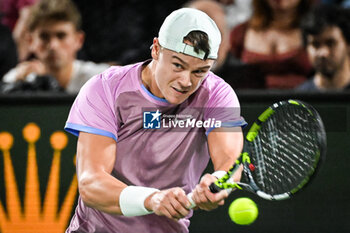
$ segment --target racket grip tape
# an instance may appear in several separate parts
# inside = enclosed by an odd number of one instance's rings
[[[191,204],[190,209],[194,209],[192,208],[196,207],[196,205],[192,198],[193,194],[192,192],[188,194],[187,193],[187,197]]]
[[[209,187],[210,191],[213,193],[217,193],[221,191],[222,189],[219,187],[214,183],[212,183]]]

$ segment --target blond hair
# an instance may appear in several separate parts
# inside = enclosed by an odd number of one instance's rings
[[[33,31],[39,26],[47,22],[70,22],[74,25],[77,30],[81,30],[81,16],[79,11],[74,3],[70,0],[39,0],[36,4],[32,6],[31,10],[31,14],[28,21],[28,27],[29,31]]]

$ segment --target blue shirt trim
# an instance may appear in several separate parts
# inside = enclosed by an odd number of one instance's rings
[[[64,128],[66,131],[78,137],[80,132],[85,132],[109,137],[113,139],[117,142],[117,137],[112,133],[108,131],[103,130],[91,127],[67,122]]]
[[[230,128],[235,127],[239,127],[239,126],[243,128],[247,126],[248,125],[246,121],[244,120],[239,120],[237,121],[227,122],[223,122],[221,125],[221,127],[225,127]],[[208,135],[212,130],[216,128],[217,127],[211,127],[213,128],[209,128],[206,132],[206,136],[208,136]]]
[[[169,103],[166,99],[158,97],[154,95],[142,84],[141,85],[142,89],[151,97],[156,100],[159,101],[166,103]]]

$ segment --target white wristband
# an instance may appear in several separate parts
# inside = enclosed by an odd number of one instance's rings
[[[122,214],[125,216],[140,216],[150,214],[154,212],[152,211],[148,211],[144,206],[144,202],[147,197],[153,193],[159,191],[158,189],[145,187],[137,186],[126,186],[128,187],[124,188],[120,194],[119,200],[119,204],[121,209]]]
[[[223,177],[227,172],[222,170],[217,170],[219,171],[216,171],[210,175],[214,176],[219,179]]]

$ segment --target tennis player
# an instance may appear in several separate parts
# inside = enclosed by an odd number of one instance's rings
[[[148,232],[153,233],[188,232],[189,220],[192,214],[187,194],[193,191],[193,199],[199,209],[211,210],[223,204],[227,191],[212,194],[207,187],[226,171],[240,154],[243,144],[242,128],[246,123],[240,115],[240,106],[236,95],[230,86],[210,71],[215,61],[221,40],[220,32],[214,22],[204,13],[196,9],[182,8],[171,13],[162,24],[158,37],[153,39],[151,50],[151,60],[121,67],[112,67],[89,80],[80,91],[71,109],[65,128],[69,132],[79,136],[77,146],[77,173],[80,194],[77,208],[66,232],[116,232],[123,233]],[[201,176],[211,157],[216,172]]]

